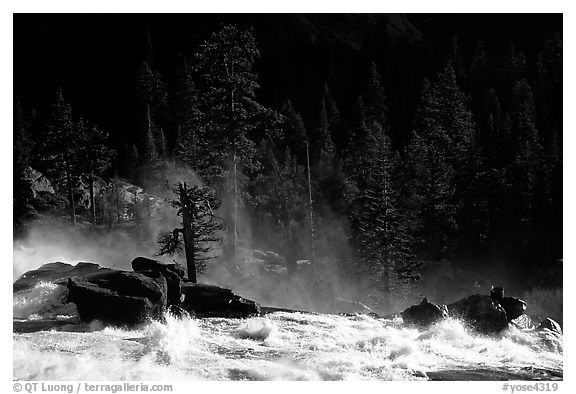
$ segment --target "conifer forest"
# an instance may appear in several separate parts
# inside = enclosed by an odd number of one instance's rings
[[[519,293],[538,288],[562,288],[563,160],[562,15],[354,14],[85,14],[14,15],[13,229],[15,243],[65,242],[71,251],[90,244],[98,253],[142,255],[180,264],[191,281],[231,287],[270,305],[330,311],[335,302],[358,302],[383,313],[396,311],[425,294],[442,303],[498,284]]]

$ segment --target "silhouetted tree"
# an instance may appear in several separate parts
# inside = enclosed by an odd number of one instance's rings
[[[195,185],[189,186],[185,182],[180,184],[173,190],[177,196],[177,200],[172,200],[172,205],[178,209],[177,214],[182,217],[182,227],[174,229],[172,232],[160,233],[158,240],[160,247],[159,255],[172,255],[184,251],[185,255],[188,277],[193,283],[197,282],[197,272],[203,272],[206,262],[217,257],[213,249],[215,244],[220,242],[219,233],[225,229],[213,212],[219,207],[219,202],[216,198],[213,190],[208,187]]]

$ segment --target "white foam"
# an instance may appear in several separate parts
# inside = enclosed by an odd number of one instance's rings
[[[398,322],[361,316],[351,317],[294,313],[274,313],[265,318],[241,319],[214,318],[210,319],[177,318],[168,314],[164,323],[154,322],[135,330],[106,328],[100,331],[83,333],[48,332],[29,334],[15,334],[15,348],[14,375],[20,379],[199,379],[222,380],[232,379],[275,380],[337,380],[342,379],[413,380],[426,379],[425,373],[439,370],[484,368],[514,370],[525,368],[562,369],[562,337],[546,331],[509,330],[494,338],[476,335],[468,331],[457,320],[447,320],[422,331],[401,326]]]
[[[66,303],[65,300],[67,293],[67,288],[50,282],[39,282],[32,288],[24,290],[13,295],[13,317],[17,319],[33,319],[50,318],[59,316],[73,316],[77,314],[76,306],[70,303]]]
[[[271,334],[274,329],[274,326],[269,319],[265,318],[250,318],[245,321],[235,332],[235,336],[242,339],[249,339],[263,341]]]

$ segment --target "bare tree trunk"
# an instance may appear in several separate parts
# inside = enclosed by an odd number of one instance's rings
[[[230,117],[229,121],[230,133],[233,139],[233,198],[234,202],[233,219],[233,268],[238,269],[237,261],[238,233],[238,192],[237,169],[237,136],[235,135],[234,124],[235,109],[234,100],[234,90],[232,89],[230,93]],[[233,70],[228,71],[228,68],[226,73],[230,74]]]
[[[183,230],[184,243],[186,262],[189,280],[194,283],[197,283],[196,269],[194,247],[194,236],[192,226],[193,214],[193,207],[187,195],[187,186],[185,182],[184,184],[179,184],[180,203],[182,207]]]
[[[385,308],[390,311],[390,253],[388,245],[385,249],[384,268],[383,278],[384,282],[384,286],[383,290],[385,294]],[[388,191],[388,183],[386,178],[384,176],[384,211],[385,217],[388,217],[388,201],[385,196],[387,195]],[[385,236],[389,239],[388,235],[389,233],[388,220],[385,220],[384,226]]]
[[[383,282],[384,304],[384,308],[389,312],[391,307],[390,294],[390,263],[389,252],[386,247],[384,262]]]
[[[234,180],[233,178],[234,186],[234,235],[233,233],[234,241],[234,261],[234,266],[237,267],[237,251],[238,233],[237,229],[238,215],[238,195],[237,172],[237,161],[236,152],[234,152],[233,161],[234,159]]]
[[[311,260],[312,270],[313,274],[315,270],[315,246],[314,242],[315,236],[314,227],[313,204],[312,192],[311,175],[310,161],[309,150],[309,145],[307,140],[306,142],[307,167],[308,182],[309,202],[309,214],[310,234],[311,256]]]
[[[116,187],[115,192],[116,214],[117,218],[117,222],[118,224],[121,223],[121,214],[120,197],[119,193],[121,193],[117,185]]]
[[[70,205],[72,222],[74,227],[76,227],[76,220],[75,205],[73,189],[71,172],[68,163],[66,166],[67,188],[68,186],[68,196]]]
[[[94,193],[94,177],[92,173],[91,172],[89,179],[89,191],[90,195],[91,213],[92,224],[95,225],[96,223],[96,211]]]
[[[296,261],[294,247],[294,241],[288,204],[288,198],[286,190],[284,190],[284,201],[286,217],[285,218],[288,240],[287,252],[285,257],[287,270],[289,274],[296,272]]]
[[[288,273],[291,274],[296,271],[296,265],[297,265],[295,256],[294,245],[293,233],[291,225],[291,218],[289,206],[288,192],[286,188],[285,182],[283,184],[282,190],[283,196],[284,221],[286,228],[287,244],[285,254],[285,263]],[[280,179],[282,177],[282,173],[278,167],[277,175]]]

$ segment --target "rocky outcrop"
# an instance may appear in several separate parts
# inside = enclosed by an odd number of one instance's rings
[[[35,199],[39,193],[44,193],[55,194],[54,188],[51,183],[45,175],[38,171],[30,167],[26,167],[23,175],[25,180],[29,182],[33,196]]]
[[[73,266],[74,265],[59,262],[45,264],[35,270],[29,271],[25,273],[13,283],[13,292],[17,292],[31,288],[40,282],[54,282],[62,284],[66,284],[69,277],[77,276],[81,277],[98,272],[108,272],[112,270],[103,268],[97,264],[84,262],[80,262]]]
[[[425,297],[420,304],[412,306],[403,311],[401,315],[405,324],[416,325],[422,327],[426,327],[448,317],[448,313],[445,305],[440,306],[429,302]]]
[[[154,277],[150,272],[148,276],[141,273],[122,271],[105,272],[88,275],[83,278],[74,277],[67,279],[68,294],[67,301],[76,304],[81,321],[88,322],[98,320],[106,324],[124,326],[131,326],[145,321],[150,318],[162,318],[167,306],[167,286],[165,278],[159,274]]]
[[[154,276],[157,272],[166,279],[167,285],[167,301],[170,306],[180,304],[181,290],[180,288],[182,279],[185,279],[185,273],[182,267],[174,263],[172,264],[167,264],[144,257],[137,257],[132,261],[131,265],[134,271],[142,273],[148,276],[151,272]]]
[[[542,321],[540,325],[536,329],[541,330],[547,329],[557,333],[562,334],[562,330],[560,324],[558,323],[554,320],[550,318],[546,318],[546,319]]]
[[[189,313],[199,317],[218,317],[239,318],[259,315],[259,307],[254,301],[248,300],[234,294],[231,290],[215,286],[188,282],[184,282],[181,287],[183,296],[183,300],[180,306]]]
[[[24,273],[13,285],[14,293],[31,288],[41,281],[57,283],[67,287],[66,302],[75,304],[81,321],[86,322],[98,320],[107,325],[130,326],[144,322],[149,319],[162,319],[165,311],[185,311],[199,317],[232,317],[237,318],[257,315],[260,307],[254,302],[234,294],[231,290],[215,286],[186,282],[184,270],[176,264],[167,264],[144,257],[138,257],[131,262],[134,272],[102,268],[98,264],[88,263],[79,263],[75,266],[59,262],[46,264],[38,269]],[[36,327],[54,326],[50,321],[35,325],[32,329]]]
[[[526,310],[527,306],[526,302],[520,299],[513,297],[503,297],[502,303],[500,303],[503,308],[506,312],[508,321],[511,321],[518,318],[524,314]]]
[[[431,303],[425,298],[421,304],[410,307],[400,314],[406,324],[415,324],[421,326],[427,326],[448,316],[463,320],[471,329],[484,334],[495,334],[505,329],[510,324],[520,328],[533,328],[531,320],[525,313],[527,306],[526,302],[517,298],[504,296],[504,287],[493,287],[489,295],[472,295],[450,304],[439,306]]]
[[[506,312],[507,316],[509,322],[513,320],[518,318],[525,313],[526,309],[526,302],[520,299],[513,297],[504,296],[504,287],[493,287],[490,294],[490,297],[498,302],[503,308]]]
[[[508,325],[508,318],[505,310],[499,303],[490,296],[486,295],[473,295],[446,306],[451,317],[455,317],[463,320],[478,332],[486,334],[495,334],[505,329]]]

